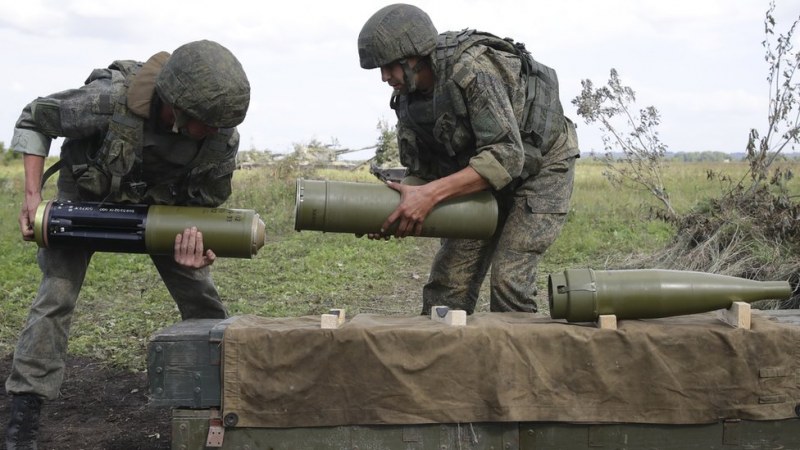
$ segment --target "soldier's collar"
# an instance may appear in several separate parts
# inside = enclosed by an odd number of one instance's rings
[[[159,52],[148,59],[139,70],[134,77],[127,91],[127,107],[135,114],[145,118],[149,118],[151,107],[151,103],[155,89],[155,84],[157,76],[163,67],[170,55],[168,52]]]

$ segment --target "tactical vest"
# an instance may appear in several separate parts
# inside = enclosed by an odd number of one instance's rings
[[[467,29],[459,32],[445,32],[438,36],[436,49],[431,56],[436,81],[433,99],[429,104],[426,111],[414,111],[407,94],[393,97],[391,105],[403,126],[411,130],[432,151],[446,154],[451,158],[453,166],[465,167],[475,151],[475,140],[463,92],[468,82],[468,69],[454,70],[455,64],[466,50],[475,45],[482,45],[519,56],[521,63],[521,77],[526,79],[525,103],[519,126],[525,152],[525,162],[520,179],[537,174],[543,163],[543,156],[547,154],[563,130],[565,119],[559,96],[557,75],[553,69],[534,60],[523,44],[482,32]],[[404,164],[414,170],[422,165],[420,160],[427,157],[420,152],[412,149]],[[450,167],[437,176],[444,176],[457,171]]]
[[[132,112],[127,105],[127,91],[143,63],[133,61],[116,61],[109,66],[110,70],[94,70],[87,80],[86,84],[101,78],[111,78],[114,92],[117,96],[108,129],[101,143],[91,142],[80,142],[64,143],[60,163],[67,166],[75,179],[82,199],[118,203],[139,203],[172,204],[202,203],[212,206],[217,206],[226,200],[230,193],[229,189],[219,193],[205,192],[201,201],[192,202],[192,192],[202,191],[207,182],[207,177],[215,178],[232,173],[235,168],[236,149],[227,146],[235,129],[221,129],[215,134],[206,138],[193,161],[170,176],[148,185],[140,177],[143,161],[142,157],[145,118]]]

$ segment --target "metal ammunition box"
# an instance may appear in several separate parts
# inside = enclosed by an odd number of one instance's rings
[[[152,405],[157,406],[165,406],[199,408],[219,407],[221,402],[220,387],[220,363],[222,338],[227,322],[219,319],[194,319],[180,322],[161,330],[151,337],[148,347],[148,379]]]

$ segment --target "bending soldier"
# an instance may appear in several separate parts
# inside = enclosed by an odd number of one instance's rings
[[[563,114],[555,71],[534,60],[522,44],[474,30],[438,33],[429,16],[416,6],[395,3],[379,10],[365,23],[357,39],[361,68],[380,68],[382,80],[394,88],[390,103],[398,118],[397,129],[400,158],[408,173],[429,182],[419,186],[388,183],[401,193],[401,202],[383,224],[384,231],[396,224],[395,237],[418,235],[428,214],[438,202],[482,190],[492,190],[501,209],[497,232],[490,240],[443,239],[432,266],[430,277],[423,290],[423,314],[429,314],[432,305],[445,305],[473,313],[484,278],[491,267],[491,311],[536,311],[536,269],[541,257],[558,236],[566,220],[573,184],[575,159],[580,156],[574,124]]]
[[[35,211],[42,199],[43,169],[52,138],[65,137],[58,166],[57,196],[60,200],[177,205],[218,206],[229,197],[238,146],[237,126],[243,121],[249,105],[250,87],[245,72],[234,54],[218,43],[204,40],[184,44],[172,53],[160,52],[144,63],[120,59],[104,69],[94,69],[82,87],[38,98],[25,107],[15,127],[11,148],[24,154],[25,190],[19,221],[23,239],[32,240]],[[7,449],[35,449],[42,399],[56,399],[63,377],[70,321],[93,253],[80,249],[40,249],[37,256],[43,278],[17,345],[5,389],[12,397],[11,418],[6,435]],[[176,237],[175,255],[150,257],[184,318],[224,318],[227,314],[211,277],[210,266],[216,258],[212,250],[203,248],[202,234],[192,227]]]

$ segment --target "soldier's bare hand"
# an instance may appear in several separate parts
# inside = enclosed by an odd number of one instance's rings
[[[382,230],[389,230],[392,225],[397,221],[397,227],[394,233],[395,237],[417,236],[421,235],[424,221],[436,203],[425,192],[426,186],[421,186],[407,185],[391,182],[387,182],[387,186],[397,191],[401,194],[401,199],[399,204],[382,225]]]
[[[184,230],[182,234],[176,235],[174,251],[174,257],[176,262],[181,265],[186,267],[199,269],[211,265],[215,261],[216,257],[215,253],[209,249],[204,249],[202,232],[198,231],[196,227],[192,227]]]
[[[18,220],[23,240],[28,241],[34,240],[34,227],[36,210],[41,201],[41,193],[33,193],[25,196]]]

